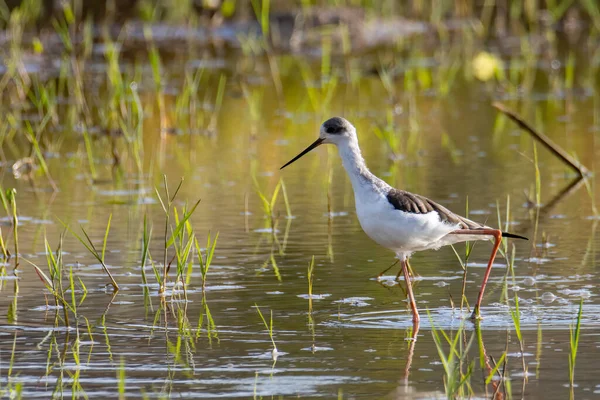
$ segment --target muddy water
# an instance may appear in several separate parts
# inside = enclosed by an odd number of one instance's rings
[[[229,81],[214,135],[181,130],[160,139],[159,127],[179,128],[172,112],[160,119],[151,90],[140,96],[149,111],[144,121],[144,172],[125,167],[116,175],[111,172],[110,157],[97,152],[98,184],[87,184],[84,155],[73,151],[80,143],[64,143],[48,164],[60,191],[51,194],[42,175],[29,182],[4,171],[2,186],[17,188],[20,256],[45,269],[44,235],[55,249],[63,228],[59,221],[86,228],[95,242],[100,244],[109,214],[113,220],[107,246],[106,262],[122,289],[113,297],[99,263],[68,232],[64,238],[65,262],[85,284],[89,292],[76,311],[89,321],[91,333],[80,323],[79,367],[72,353],[77,331],[54,327],[55,310],[46,306],[45,290],[30,264],[22,261],[18,277],[18,291],[9,265],[0,296],[0,381],[5,388],[10,364],[10,382],[21,382],[24,398],[47,398],[53,393],[71,396],[74,376],[88,397],[117,397],[119,368],[124,368],[126,397],[232,397],[419,398],[444,397],[444,371],[432,337],[432,326],[454,336],[461,325],[466,331],[465,345],[477,331],[460,306],[463,271],[452,249],[416,254],[411,261],[418,275],[415,297],[424,317],[413,347],[409,339],[414,331],[402,286],[394,282],[395,268],[380,283],[373,278],[393,262],[393,254],[373,243],[362,231],[355,216],[352,189],[334,149],[320,148],[281,173],[277,168],[315,139],[320,122],[331,115],[343,115],[356,124],[366,161],[374,173],[395,186],[426,195],[458,213],[469,211],[471,218],[496,226],[498,203],[503,225],[510,197],[510,229],[536,240],[515,242],[515,272],[506,285],[509,302],[503,300],[506,265],[501,256],[496,262],[484,300],[481,342],[474,338],[464,363],[475,366],[470,383],[477,396],[485,397],[486,389],[479,359],[482,349],[496,361],[507,350],[506,376],[510,377],[513,396],[562,400],[568,396],[569,331],[583,297],[582,331],[575,375],[577,398],[596,398],[600,392],[596,371],[599,327],[597,218],[592,213],[596,179],[564,197],[540,216],[537,227],[525,193],[532,197],[535,185],[532,140],[489,107],[492,101],[503,98],[593,170],[598,150],[598,91],[556,93],[540,87],[516,102],[485,83],[458,78],[446,95],[435,89],[407,91],[399,76],[395,105],[376,74],[362,76],[356,85],[340,82],[331,103],[313,109],[294,63],[284,57],[280,61],[284,92],[278,97],[265,64],[259,62],[253,75],[245,78],[257,99],[255,117],[234,76]],[[165,173],[172,189],[185,177],[177,204],[203,199],[191,220],[203,243],[207,234],[219,232],[218,246],[203,294],[199,269],[194,270],[188,292],[187,315],[193,328],[204,314],[199,339],[189,340],[178,334],[176,313],[181,302],[162,309],[153,274],[149,268],[149,296],[144,296],[140,264],[144,213],[153,223],[151,255],[158,264],[163,260],[164,218],[154,190]],[[574,177],[567,168],[538,146],[543,204],[549,204]],[[283,177],[293,218],[287,218],[281,193],[276,208],[275,242],[251,176],[268,196]],[[474,303],[491,245],[478,243],[468,264],[466,299]],[[525,383],[519,346],[510,312],[518,295],[528,379]],[[373,131],[387,122],[391,111],[398,143],[393,152]],[[257,304],[268,319],[271,310],[278,358],[274,361],[269,336],[255,309]],[[307,267],[313,255],[315,259],[312,311],[309,315]],[[216,328],[206,332],[206,309],[213,317]],[[165,97],[167,108],[174,107],[176,92]],[[226,58],[214,64],[230,69]]]

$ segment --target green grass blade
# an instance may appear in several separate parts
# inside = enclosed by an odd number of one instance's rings
[[[166,245],[168,247],[172,246],[178,236],[183,230],[185,226],[186,221],[190,218],[199,204],[201,200],[198,200],[189,212],[186,212],[181,220],[177,225]]]
[[[101,256],[102,261],[106,260],[105,259],[105,254],[107,242],[111,224],[112,216],[112,212],[109,216],[109,218],[107,224],[103,241],[103,244]]]

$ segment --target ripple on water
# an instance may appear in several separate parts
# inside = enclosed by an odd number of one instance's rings
[[[321,300],[331,296],[331,294],[326,294],[311,294],[313,295],[306,294],[302,294],[296,296],[298,297],[306,300],[310,299],[317,300]]]
[[[365,307],[370,305],[367,302],[375,299],[368,297],[347,297],[349,298],[345,298],[332,302],[335,304],[346,304],[355,307]]]
[[[534,302],[523,302],[522,306],[520,300],[520,323],[521,330],[537,330],[540,323],[544,326],[544,330],[566,330],[572,325],[578,311],[578,305],[575,301],[563,305],[559,304],[555,306],[547,305],[538,305]],[[405,329],[413,326],[410,311],[394,310],[347,313],[343,315],[332,314],[330,320],[322,321],[321,325],[350,328],[393,329]],[[420,329],[431,329],[431,320],[433,320],[435,329],[456,329],[463,324],[466,329],[473,329],[474,325],[470,319],[471,313],[448,307],[438,307],[429,310],[431,318],[421,316]],[[508,307],[502,304],[497,303],[482,307],[481,312],[483,318],[480,322],[481,326],[489,330],[499,330],[514,329],[514,324]],[[592,304],[584,304],[584,311],[581,324],[587,328],[600,328],[600,305]]]

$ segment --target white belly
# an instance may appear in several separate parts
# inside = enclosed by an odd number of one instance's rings
[[[363,229],[370,238],[379,244],[397,253],[410,253],[423,250],[437,248],[445,244],[442,238],[452,231],[457,229],[458,225],[445,223],[441,221],[437,212],[422,214],[409,213],[397,210],[384,198],[375,199],[371,198],[366,201],[357,199],[356,205],[357,215]]]

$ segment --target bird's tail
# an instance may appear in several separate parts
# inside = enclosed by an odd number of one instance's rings
[[[526,237],[511,233],[506,232],[502,232],[502,237],[512,238],[519,239],[528,240],[528,238]]]

